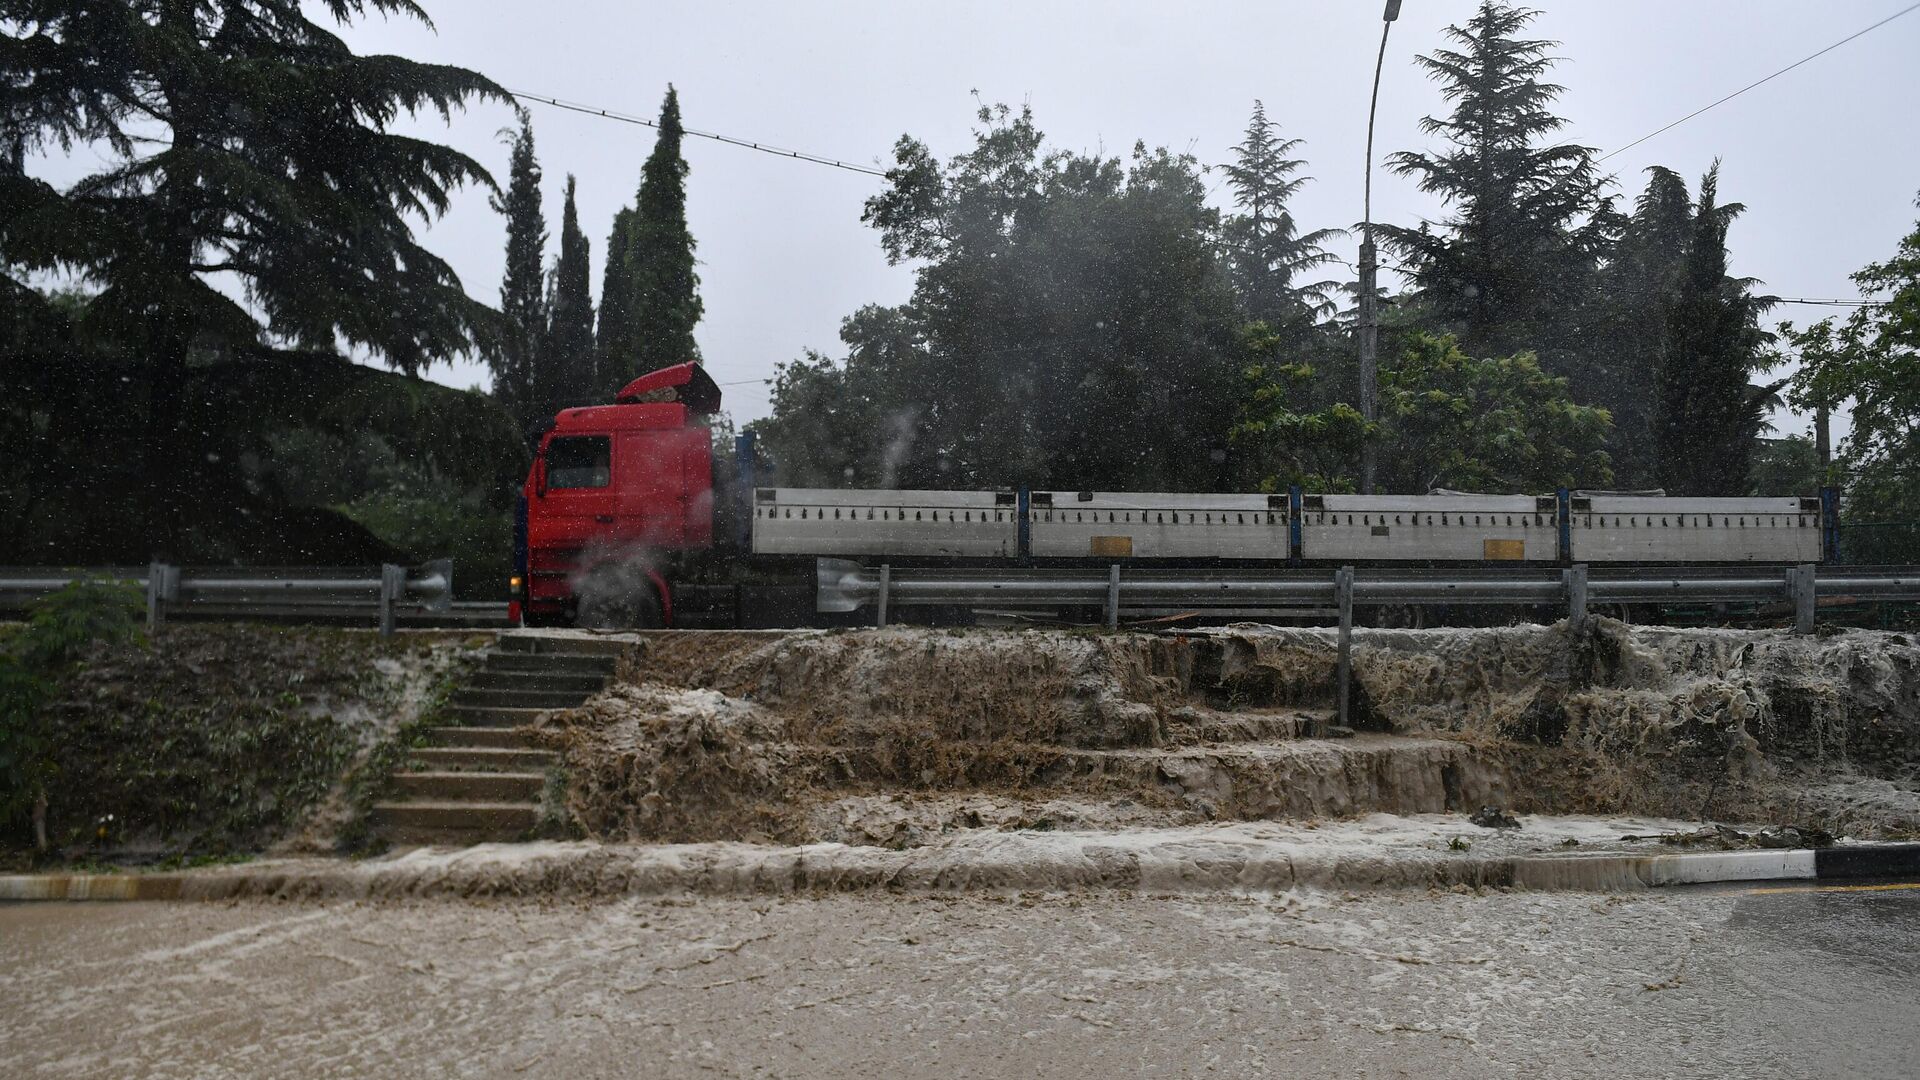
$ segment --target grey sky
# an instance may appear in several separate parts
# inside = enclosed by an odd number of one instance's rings
[[[1359,220],[1366,100],[1379,27],[1379,0],[1201,3],[621,3],[610,0],[423,0],[438,29],[371,19],[348,32],[355,48],[476,67],[506,86],[652,117],[668,82],[678,85],[687,125],[866,164],[886,164],[897,136],[912,132],[944,158],[968,147],[975,100],[1032,104],[1041,129],[1060,147],[1124,154],[1136,139],[1191,152],[1207,164],[1226,161],[1256,97],[1303,147],[1313,180],[1293,207],[1305,226],[1344,226]],[[1735,273],[1756,276],[1780,296],[1853,297],[1847,273],[1886,255],[1915,218],[1920,159],[1913,109],[1920,96],[1920,12],[1914,13],[1610,161],[1630,199],[1647,164],[1667,164],[1695,180],[1716,156],[1723,159],[1722,197],[1748,204],[1731,237]],[[863,303],[896,303],[910,294],[911,269],[888,267],[860,207],[879,179],[690,138],[689,220],[698,245],[707,315],[697,334],[712,375],[723,383],[762,378],[809,347],[838,353],[838,322]],[[1609,151],[1907,5],[1911,0],[1547,0],[1536,34],[1559,41],[1567,136]],[[578,174],[581,221],[593,244],[595,286],[612,213],[632,196],[652,130],[531,105],[555,251],[565,174]],[[1429,145],[1417,122],[1445,105],[1410,59],[1439,45],[1442,27],[1472,14],[1472,0],[1407,0],[1388,47],[1375,154]],[[427,234],[427,245],[451,260],[471,293],[494,302],[503,263],[503,221],[472,191]],[[512,120],[507,108],[489,105],[431,133],[477,155],[504,181],[506,151],[494,134]],[[1406,179],[1375,171],[1376,219],[1408,223],[1441,210]],[[765,415],[764,386],[726,387],[737,420]],[[485,382],[484,368],[465,362],[430,373],[457,386]],[[1776,315],[1805,323],[1835,310],[1791,306]]]

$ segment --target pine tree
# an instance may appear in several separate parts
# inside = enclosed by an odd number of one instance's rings
[[[542,416],[549,416],[563,408],[605,400],[595,378],[594,312],[590,290],[590,244],[579,227],[575,200],[576,180],[571,174],[567,179],[558,261],[554,269],[547,331],[535,386]]]
[[[448,115],[474,97],[510,100],[496,84],[471,71],[388,56],[356,57],[338,35],[308,19],[307,8],[322,8],[343,23],[370,11],[426,18],[410,0],[181,0],[102,3],[19,0],[3,9],[9,44],[0,53],[0,129],[22,150],[81,147],[73,162],[104,159],[105,167],[61,190],[16,169],[0,170],[0,272],[23,292],[25,274],[73,274],[98,291],[88,304],[88,327],[146,367],[146,399],[120,402],[144,413],[143,484],[129,496],[144,504],[148,535],[165,551],[183,534],[186,508],[206,496],[219,419],[196,417],[184,391],[190,355],[260,353],[263,339],[331,351],[344,340],[409,373],[473,349],[475,338],[493,328],[493,313],[466,295],[451,267],[415,242],[411,221],[444,213],[454,190],[467,182],[493,186],[484,168],[463,153],[390,129],[403,116],[425,111]],[[236,280],[251,303],[244,305],[218,282]]]
[[[1676,296],[1694,226],[1692,204],[1685,181],[1672,170],[1655,166],[1603,269],[1600,287],[1603,314],[1588,366],[1593,379],[1581,399],[1608,408],[1615,421],[1611,447],[1618,482],[1625,487],[1655,486],[1659,475],[1657,418],[1661,413],[1662,374],[1670,312]]]
[[[499,296],[503,323],[501,337],[487,358],[494,375],[493,394],[524,429],[552,414],[544,410],[537,386],[544,381],[536,375],[541,343],[546,334],[547,312],[543,286],[544,251],[547,235],[541,201],[541,170],[536,157],[529,114],[521,108],[518,131],[511,136],[510,180],[505,196],[493,200],[494,209],[507,217],[506,264]]]
[[[626,258],[632,283],[629,346],[633,375],[700,358],[692,331],[703,314],[694,259],[695,243],[686,223],[685,184],[688,168],[680,153],[683,136],[677,93],[670,85],[661,111],[655,148],[645,164],[635,206]]]
[[[1299,276],[1338,259],[1322,247],[1343,231],[1325,228],[1301,235],[1287,204],[1309,178],[1294,175],[1305,161],[1288,157],[1303,140],[1279,138],[1278,125],[1267,118],[1263,103],[1257,100],[1243,142],[1235,146],[1236,162],[1223,167],[1241,214],[1227,220],[1226,236],[1236,287],[1249,316],[1276,329],[1309,325],[1317,318],[1333,313],[1336,281],[1296,283]]]
[[[632,378],[636,364],[631,351],[631,308],[634,289],[628,256],[633,228],[633,210],[624,206],[616,213],[607,243],[595,344],[595,393],[610,397]]]
[[[1765,404],[1777,387],[1759,388],[1750,385],[1750,375],[1762,365],[1762,350],[1770,337],[1758,328],[1758,318],[1771,301],[1751,295],[1752,281],[1727,277],[1726,237],[1730,223],[1744,208],[1738,203],[1717,204],[1718,161],[1703,178],[1693,217],[1692,233],[1675,300],[1669,313],[1661,375],[1658,476],[1670,495],[1745,495],[1753,443],[1765,421]]]
[[[1446,31],[1461,50],[1441,50],[1418,59],[1454,107],[1449,117],[1423,119],[1423,130],[1444,140],[1448,148],[1439,153],[1399,152],[1390,157],[1396,172],[1416,177],[1422,191],[1441,195],[1453,208],[1452,216],[1435,227],[1380,227],[1390,243],[1404,254],[1423,297],[1461,334],[1463,344],[1474,355],[1501,355],[1531,348],[1550,360],[1552,348],[1569,337],[1566,318],[1590,293],[1592,272],[1606,240],[1607,205],[1590,147],[1545,142],[1568,122],[1548,108],[1564,89],[1543,79],[1556,61],[1547,51],[1558,43],[1519,37],[1538,12],[1485,0],[1468,23]]]

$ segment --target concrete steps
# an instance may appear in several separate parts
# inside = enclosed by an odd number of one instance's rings
[[[453,705],[447,709],[448,717],[462,727],[499,727],[512,728],[532,723],[544,712],[551,711],[551,707],[526,707]],[[582,695],[573,704],[583,701],[587,695]]]
[[[388,798],[372,807],[378,833],[393,845],[463,845],[524,839],[539,825],[547,771],[560,760],[554,752],[533,745],[518,730],[549,710],[577,707],[607,685],[621,656],[633,643],[574,634],[503,633],[479,670],[454,691],[446,711],[449,724],[428,730],[427,746],[416,748],[392,778]]]
[[[532,709],[549,709],[574,707],[590,695],[592,691],[507,688],[462,688],[454,693],[450,702],[453,706],[502,707]]]
[[[397,794],[414,799],[451,802],[537,802],[545,779],[544,772],[426,771],[408,771],[394,775],[393,788]]]
[[[424,765],[433,771],[467,771],[490,772],[540,771],[556,763],[558,758],[553,751],[530,749],[514,746],[432,746],[415,749],[410,758],[412,763]]]

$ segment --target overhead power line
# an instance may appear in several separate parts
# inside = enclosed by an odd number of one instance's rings
[[[1775,303],[1843,307],[1879,307],[1888,306],[1887,302],[1849,299],[1796,298],[1781,297],[1771,297]]]
[[[773,155],[883,178],[887,175],[885,171],[801,151],[783,148],[755,141],[684,127],[684,134],[716,141]],[[518,99],[536,102],[566,110],[650,128],[659,129],[656,121],[595,106],[509,89],[508,93]]]
[[[1596,161],[1603,161],[1634,147],[1731,100],[1866,34],[1898,19],[1920,8],[1920,3],[1915,3],[1863,29],[1858,31],[1766,76],[1627,144],[1599,157]]]

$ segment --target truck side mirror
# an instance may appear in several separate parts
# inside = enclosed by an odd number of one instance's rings
[[[544,451],[536,457],[534,462],[535,492],[536,497],[542,498],[546,496],[548,487],[547,464]]]

